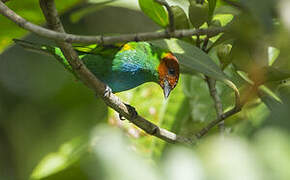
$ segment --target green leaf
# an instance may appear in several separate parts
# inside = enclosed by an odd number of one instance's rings
[[[156,23],[161,26],[164,27],[165,27],[169,24],[168,17],[167,13],[163,6],[153,0],[139,0],[139,5],[142,11]]]
[[[229,44],[223,44],[218,46],[217,47],[217,55],[219,59],[220,63],[221,61],[222,69],[223,69],[229,64],[230,64],[232,60],[230,56],[231,47],[233,47]]]
[[[55,153],[51,153],[45,156],[35,168],[32,173],[31,175],[31,179],[42,179],[49,176],[53,175],[59,172],[64,170],[74,163],[80,159],[83,154],[87,152],[87,142],[86,138],[76,138],[71,141],[64,144],[60,147],[59,151]]]
[[[209,21],[211,21],[213,17],[214,11],[216,7],[216,4],[217,0],[208,0],[209,6],[209,13],[208,11],[209,15]]]
[[[258,95],[259,97],[265,104],[270,110],[272,110],[277,107],[277,106],[282,104],[282,102],[280,98],[273,92],[268,88],[265,86],[261,86],[258,90]]]
[[[223,43],[226,44],[231,44],[233,40],[233,36],[228,33],[225,33],[223,34],[214,41],[214,43],[210,46],[213,47],[217,46]],[[212,39],[211,37],[211,40],[215,38],[214,36]]]
[[[188,17],[188,11],[189,5],[190,5],[188,0],[166,0],[167,3],[171,6],[177,6],[181,7]]]
[[[178,6],[171,6],[174,16],[174,21],[175,29],[188,29],[189,27],[189,23],[186,15],[182,8]]]
[[[216,113],[212,99],[210,95],[209,96],[208,88],[206,82],[201,78],[196,76],[192,76],[187,75],[183,76],[184,80],[182,86],[183,84],[183,89],[184,93],[188,99],[189,103],[190,114],[192,121],[201,123],[204,122],[208,122],[208,121],[213,119],[216,117]]]
[[[273,67],[266,67],[264,68],[265,72],[265,81],[268,82],[275,81],[279,81],[290,78],[290,72],[286,71]]]
[[[194,0],[192,1],[190,1],[189,12],[189,18],[193,27],[198,28],[204,24],[204,23],[208,21],[208,5],[207,3],[201,4],[196,3]]]
[[[280,53],[280,50],[274,47],[268,47],[268,60],[269,66],[273,66],[272,65],[276,60],[278,57]]]

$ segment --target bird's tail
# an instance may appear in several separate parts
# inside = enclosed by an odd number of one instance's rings
[[[21,46],[25,49],[31,51],[43,54],[55,57],[60,63],[64,65],[65,68],[71,72],[72,72],[72,69],[68,62],[65,58],[60,49],[60,48],[47,45],[44,45],[27,41],[22,40],[18,39],[13,39],[13,41],[17,44]]]

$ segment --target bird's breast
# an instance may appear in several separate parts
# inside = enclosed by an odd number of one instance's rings
[[[146,82],[147,82],[151,81],[147,78],[146,79],[146,74],[142,73],[139,71],[112,71],[112,73],[110,73],[110,75],[103,80],[106,84],[108,84],[114,93],[117,92],[119,92],[131,89],[136,87]]]

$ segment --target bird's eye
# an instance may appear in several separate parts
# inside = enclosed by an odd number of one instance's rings
[[[168,70],[168,74],[170,75],[174,75],[175,74],[175,70],[171,68],[169,69]]]

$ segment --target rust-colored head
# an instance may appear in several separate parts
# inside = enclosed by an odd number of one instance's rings
[[[172,90],[174,89],[178,82],[179,76],[179,64],[177,58],[171,53],[166,53],[160,58],[162,58],[158,67],[159,79],[159,83],[162,88],[164,93],[164,97],[167,98]]]

